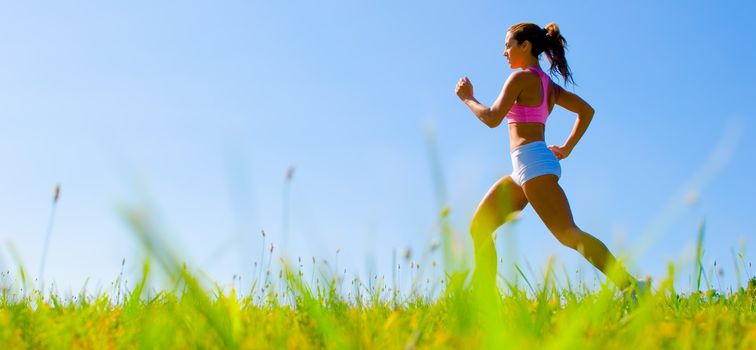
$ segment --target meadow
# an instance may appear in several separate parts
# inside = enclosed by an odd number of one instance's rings
[[[654,281],[653,289],[635,297],[606,283],[594,288],[566,275],[560,276],[550,264],[542,276],[527,275],[518,267],[517,281],[500,280],[500,298],[484,298],[471,290],[465,270],[438,275],[430,273],[426,263],[412,262],[413,283],[402,290],[383,276],[375,276],[370,280],[350,279],[333,268],[305,274],[303,261],[273,263],[273,249],[264,251],[259,266],[260,278],[244,283],[235,277],[233,286],[222,286],[191,270],[163,240],[154,225],[141,213],[134,211],[124,214],[148,254],[140,280],[129,288],[122,273],[108,290],[91,293],[84,289],[76,295],[64,295],[51,286],[48,291],[27,279],[28,273],[23,268],[0,276],[0,347],[6,349],[70,349],[157,348],[255,349],[286,348],[370,349],[479,348],[510,349],[548,348],[553,349],[642,349],[665,348],[702,349],[754,349],[756,345],[756,279],[745,275],[746,284],[729,291],[712,289],[699,255],[697,261],[696,292],[679,293],[674,286],[675,267],[669,264],[667,280]],[[158,272],[169,278],[172,288],[154,289],[147,283]],[[747,271],[741,254],[738,264]],[[705,233],[701,229],[699,243]]]

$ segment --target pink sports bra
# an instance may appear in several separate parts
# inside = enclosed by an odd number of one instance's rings
[[[548,76],[537,66],[532,66],[527,68],[536,72],[541,79],[543,88],[542,101],[537,107],[534,107],[519,105],[515,102],[506,116],[508,123],[523,122],[536,122],[544,124],[549,115],[547,100],[548,102],[548,88],[550,80]]]

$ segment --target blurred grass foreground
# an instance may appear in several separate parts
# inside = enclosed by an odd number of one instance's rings
[[[604,282],[596,291],[566,279],[566,287],[561,287],[550,266],[540,281],[528,280],[518,267],[525,284],[500,279],[500,298],[483,298],[472,292],[464,272],[448,273],[431,284],[429,279],[411,285],[408,292],[389,287],[383,277],[374,276],[367,284],[355,277],[348,288],[343,288],[343,277],[337,273],[306,281],[301,260],[295,267],[283,259],[277,272],[267,271],[252,283],[225,288],[192,273],[160,238],[153,225],[136,211],[124,214],[150,257],[145,261],[141,279],[131,288],[126,287],[120,275],[110,290],[62,297],[60,293],[32,287],[22,266],[15,276],[6,271],[0,278],[0,349],[87,349],[138,348],[175,349],[194,348],[217,349],[301,349],[316,348],[353,349],[477,348],[510,349],[552,348],[557,349],[644,349],[659,348],[756,349],[756,279],[747,275],[748,284],[727,292],[712,289],[700,292],[700,273],[696,292],[686,295],[674,290],[675,267],[670,264],[667,279],[655,282],[653,290],[634,298]],[[169,277],[173,288],[151,291],[147,285],[155,266]]]

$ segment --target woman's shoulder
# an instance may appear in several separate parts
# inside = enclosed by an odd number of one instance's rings
[[[526,70],[518,70],[511,73],[510,74],[507,80],[507,84],[510,85],[523,87],[532,79],[532,75],[537,75],[537,73]]]
[[[509,75],[509,79],[521,79],[532,76],[533,75],[537,75],[537,73],[527,69],[523,70],[518,70],[514,71]]]
[[[526,81],[536,81],[536,80],[540,81],[544,76],[549,82],[553,82],[549,75],[543,72],[539,72],[535,70],[529,69],[519,70],[515,71],[510,74],[509,80],[515,81],[513,80]]]

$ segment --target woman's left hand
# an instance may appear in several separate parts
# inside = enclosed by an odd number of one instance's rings
[[[556,157],[559,161],[569,156],[571,150],[564,146],[550,145],[548,147]]]
[[[473,97],[473,87],[471,81],[466,77],[462,77],[464,78],[460,78],[459,82],[457,83],[455,91],[458,97],[462,100],[468,99]]]

